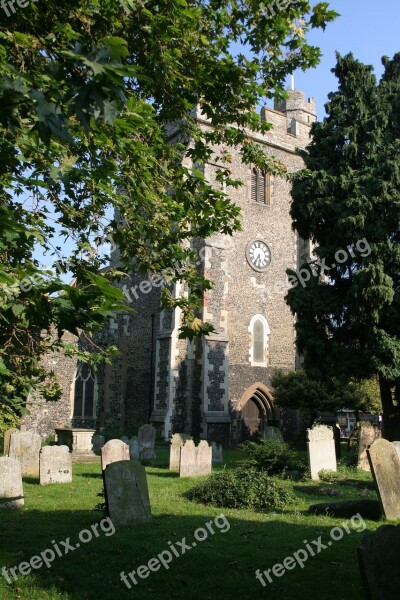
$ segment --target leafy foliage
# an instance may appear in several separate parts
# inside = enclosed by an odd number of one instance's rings
[[[205,504],[210,504],[221,507],[230,508],[247,508],[259,511],[268,511],[283,508],[294,500],[294,496],[284,483],[271,479],[265,471],[260,471],[254,468],[239,468],[231,470],[223,471],[214,474],[207,480],[185,494],[190,499]]]
[[[120,272],[100,270],[107,261],[106,240],[119,247],[122,269],[156,273],[173,266],[176,280],[187,282],[188,297],[176,298],[164,287],[164,305],[181,307],[183,315],[182,335],[192,337],[211,330],[195,315],[204,290],[212,285],[199,274],[189,240],[218,232],[229,234],[240,228],[239,211],[227,197],[224,186],[239,186],[230,171],[228,146],[240,147],[244,163],[252,162],[279,174],[284,167],[252,143],[249,130],[267,131],[269,124],[260,121],[253,108],[263,96],[281,96],[286,75],[296,69],[316,65],[321,52],[308,44],[305,35],[310,28],[322,27],[336,16],[323,1],[310,8],[310,2],[302,0],[269,20],[251,0],[147,0],[91,0],[52,0],[40,5],[32,2],[9,15],[2,14],[0,29],[0,290],[0,396],[22,409],[27,395],[47,378],[39,359],[44,353],[64,348],[61,338],[63,332],[91,331],[104,324],[114,311],[125,309],[123,294],[113,285]],[[203,165],[212,156],[221,166],[218,176],[222,189],[212,188],[205,176]],[[33,250],[38,247],[57,261],[50,273],[43,269]],[[97,361],[104,353],[92,346],[85,350],[87,360]],[[196,119],[196,111],[209,119],[212,128],[201,128]],[[248,55],[232,53],[232,46],[245,43]],[[73,284],[64,284],[65,272],[71,273]]]
[[[362,64],[350,54],[339,58],[334,71],[339,83],[338,92],[330,93],[325,120],[312,126],[312,142],[302,155],[307,168],[294,177],[292,215],[295,227],[303,238],[312,240],[315,245],[315,256],[309,265],[303,265],[317,276],[311,277],[305,286],[297,286],[288,291],[287,300],[296,318],[298,346],[305,358],[304,368],[313,379],[330,381],[336,377],[346,380],[362,380],[378,374],[384,418],[384,435],[389,439],[398,439],[400,432],[400,409],[398,384],[400,373],[399,285],[400,261],[400,145],[400,54],[383,59],[385,70],[381,80],[378,84],[371,67]]]
[[[261,439],[256,442],[248,441],[244,443],[242,447],[248,457],[241,461],[241,466],[253,468],[264,471],[269,475],[283,475],[286,471],[299,470],[304,470],[305,466],[299,460],[297,452],[286,443],[275,439]]]

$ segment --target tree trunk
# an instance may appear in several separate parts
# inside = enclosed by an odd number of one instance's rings
[[[400,405],[396,406],[393,401],[394,399],[392,393],[393,382],[388,381],[381,376],[379,376],[379,382],[382,406],[383,418],[383,426],[382,437],[390,441],[400,441]]]

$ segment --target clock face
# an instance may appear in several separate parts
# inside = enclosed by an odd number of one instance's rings
[[[271,261],[271,252],[268,246],[264,241],[260,240],[254,240],[248,244],[246,252],[247,259],[252,268],[257,271],[262,271],[266,270],[269,266]]]

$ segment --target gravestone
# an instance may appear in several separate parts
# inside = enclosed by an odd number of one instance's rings
[[[337,424],[333,427],[335,446],[336,459],[338,462],[341,458],[341,432],[340,428],[338,424]]]
[[[147,424],[140,427],[138,433],[138,437],[140,448],[140,457],[143,459],[150,460],[155,458],[155,454],[154,450],[155,444],[156,429],[151,425]]]
[[[334,436],[332,428],[325,425],[319,425],[307,431],[309,464],[311,473],[311,478],[314,480],[319,480],[319,471],[323,469],[327,470],[336,471],[337,469]]]
[[[40,435],[30,431],[16,431],[11,436],[9,452],[9,457],[18,460],[21,465],[21,471],[22,475],[39,475],[39,455],[41,447],[42,439]]]
[[[105,437],[102,435],[97,434],[92,436],[92,451],[95,452],[100,452],[102,447],[105,445]]]
[[[18,460],[8,457],[0,457],[0,509],[12,509],[20,507],[24,505],[23,488],[20,462]]]
[[[358,459],[358,468],[359,468],[365,471],[370,471],[370,467],[367,455],[367,448],[372,445],[375,440],[381,438],[381,432],[379,428],[368,421],[361,421],[359,429],[359,436]]]
[[[284,442],[283,437],[281,431],[278,427],[272,426],[266,426],[264,432],[264,438],[266,439],[270,439]]]
[[[181,449],[180,470],[180,477],[197,477],[211,474],[212,462],[212,449],[205,440],[200,441],[199,445],[196,447],[193,440],[188,440]]]
[[[68,483],[72,482],[72,456],[69,450],[68,446],[60,446],[47,446],[43,448],[40,453],[40,484],[42,485],[60,483]]]
[[[129,447],[130,459],[133,460],[139,460],[140,458],[140,450],[139,441],[137,437],[135,435],[129,442]]]
[[[114,462],[125,461],[130,461],[129,450],[129,446],[122,441],[118,439],[114,439],[109,441],[105,444],[101,450],[101,456],[102,470],[104,471],[108,465]]]
[[[212,463],[215,464],[223,464],[223,452],[222,445],[215,442],[211,442],[212,450]]]
[[[361,543],[357,550],[359,567],[364,586],[367,600],[396,600],[399,598],[400,582],[400,564],[399,560],[400,550],[400,525],[382,525],[375,532],[365,534],[362,539]]]
[[[181,449],[187,440],[192,439],[190,435],[182,433],[174,433],[171,438],[170,453],[170,457],[169,470],[175,470],[179,471],[180,465],[180,459]]]
[[[151,520],[151,511],[146,474],[145,468],[137,461],[132,460],[128,461],[124,460],[108,464],[104,472],[108,513],[111,520],[115,526],[144,522]]]
[[[375,441],[366,452],[368,456],[372,473],[377,489],[383,512],[388,520],[395,520],[400,519],[400,459],[395,447],[391,442],[381,438]]]
[[[400,441],[396,441],[392,442],[392,443],[395,449],[396,450],[399,457],[400,459]]]
[[[3,450],[4,456],[8,456],[9,455],[9,451],[11,436],[14,432],[18,432],[18,428],[11,428],[4,432],[4,445]]]

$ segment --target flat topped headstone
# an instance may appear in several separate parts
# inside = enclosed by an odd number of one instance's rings
[[[140,427],[138,433],[138,437],[140,448],[140,454],[141,458],[146,459],[151,459],[155,458],[155,454],[154,449],[155,445],[156,429],[151,425],[147,424]]]
[[[20,462],[18,460],[8,457],[0,457],[0,509],[12,509],[20,507],[24,505],[23,487]]]
[[[140,460],[140,447],[138,438],[135,435],[129,442],[129,447],[130,459],[133,460]]]
[[[383,525],[374,532],[365,534],[360,545],[357,550],[359,566],[366,594],[367,600],[396,600],[399,598],[400,584],[400,563],[399,559],[400,551],[400,525]]]
[[[283,441],[283,437],[281,431],[278,427],[272,426],[267,426],[266,428],[265,426],[264,437],[266,439],[271,439],[281,441]]]
[[[42,439],[40,435],[30,431],[17,431],[12,434],[10,442],[9,457],[18,460],[21,465],[21,471],[22,475],[38,475],[39,471],[39,454],[41,447]]]
[[[366,471],[370,471],[370,467],[367,454],[367,448],[372,445],[375,440],[381,438],[381,432],[379,428],[368,421],[361,421],[359,429],[359,437],[358,460],[358,468]]]
[[[311,478],[314,480],[319,480],[319,471],[326,470],[337,471],[336,455],[334,437],[333,431],[331,427],[324,425],[319,425],[307,430],[309,464],[311,473]]]
[[[92,436],[92,451],[95,452],[99,452],[101,449],[105,444],[105,438],[103,435],[97,434]]]
[[[72,482],[72,456],[69,450],[68,446],[60,446],[47,446],[43,448],[40,453],[40,485],[62,483],[68,483]]]
[[[180,477],[197,477],[211,474],[212,462],[212,449],[206,440],[201,440],[197,448],[193,440],[188,440],[181,449],[180,470]]]
[[[102,447],[101,452],[101,456],[102,470],[104,471],[108,465],[114,462],[123,461],[123,460],[130,461],[129,446],[125,443],[118,439],[114,439],[109,441]]]
[[[4,432],[4,449],[3,447],[4,456],[8,456],[9,454],[10,443],[11,439],[11,435],[16,432],[18,432],[18,428],[11,428]]]
[[[187,440],[191,440],[192,439],[190,435],[183,433],[174,433],[171,438],[170,453],[170,457],[169,470],[179,470],[180,464],[180,460],[181,448]]]
[[[383,512],[388,520],[395,520],[400,519],[400,459],[396,449],[392,443],[384,439],[377,439],[370,447],[367,452],[373,477],[376,485]]]
[[[108,465],[105,470],[105,480],[107,504],[109,517],[115,526],[144,522],[151,520],[151,509],[145,468],[137,461],[124,461],[114,462]]]
[[[222,445],[215,442],[211,442],[212,450],[212,463],[215,464],[223,464],[223,452]]]

